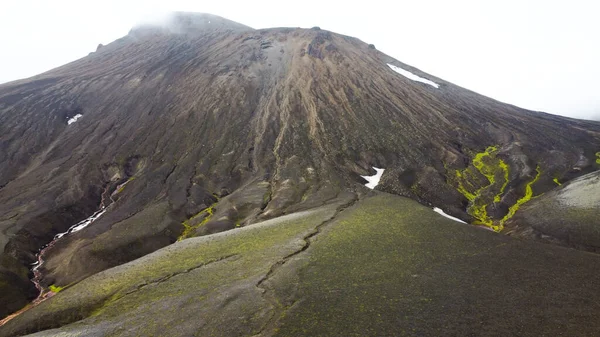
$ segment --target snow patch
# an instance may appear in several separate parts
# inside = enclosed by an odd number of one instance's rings
[[[76,115],[69,119],[68,118],[67,124],[69,125],[75,122],[84,115],[80,114],[76,114]]]
[[[376,171],[376,174],[372,176],[360,176],[363,178],[367,180],[368,182],[365,186],[371,189],[373,189],[378,185],[383,173],[385,169],[373,167]]]
[[[465,224],[467,223],[455,217],[449,215],[445,213],[442,209],[435,207],[433,209],[434,213],[435,212],[442,215],[443,216],[450,219],[458,222],[465,223]]]
[[[411,72],[391,64],[387,64],[391,69],[400,74],[411,80],[427,84],[432,86],[436,88],[440,88],[438,84],[430,80],[426,79],[414,74]]]

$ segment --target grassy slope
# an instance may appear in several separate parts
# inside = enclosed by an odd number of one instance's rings
[[[470,92],[389,57],[360,40],[319,29],[280,28],[255,31],[213,16],[181,14],[182,25],[176,34],[159,34],[153,29],[138,29],[88,56],[40,76],[0,86],[0,256],[0,281],[0,317],[10,312],[7,302],[24,304],[33,288],[29,281],[11,276],[29,267],[37,250],[56,235],[96,211],[107,182],[118,185],[135,177],[118,195],[119,201],[90,228],[65,238],[48,252],[43,269],[43,285],[66,285],[163,247],[180,237],[188,221],[219,198],[212,221],[187,234],[205,234],[230,229],[247,222],[309,208],[331,198],[340,189],[349,188],[374,166],[386,168],[380,189],[441,207],[450,214],[472,220],[464,211],[468,199],[458,191],[452,177],[472,162],[462,182],[475,197],[469,213],[484,223],[501,219],[525,194],[539,164],[541,175],[533,187],[536,196],[554,186],[553,177],[564,182],[597,167],[595,154],[600,148],[600,124],[527,111]],[[389,62],[440,84],[438,89],[408,79],[386,66]],[[484,165],[492,156],[473,161],[489,147],[497,149],[497,159]],[[78,112],[85,117],[70,126],[65,121]]]
[[[522,241],[451,221],[409,199],[385,194],[379,194],[357,203],[339,214],[311,239],[307,250],[286,260],[285,264],[276,264],[283,258],[301,250],[305,244],[304,237],[333,215],[346,200],[317,210],[268,221],[262,224],[206,237],[188,239],[132,262],[95,275],[61,292],[53,298],[12,321],[0,331],[0,336],[7,336],[46,324],[44,328],[75,320],[77,315],[87,318],[54,330],[48,330],[35,335],[104,336],[193,336],[269,336],[274,333],[281,336],[453,336],[530,336],[557,335],[580,336],[593,335],[600,327],[595,315],[600,310],[597,271],[600,267],[600,256],[554,246]]]
[[[88,317],[88,318],[60,329],[72,335],[162,335],[168,330],[170,336],[189,336],[201,329],[203,336],[220,335],[246,335],[259,330],[264,319],[269,313],[269,304],[262,299],[262,290],[255,285],[278,260],[302,248],[305,242],[301,239],[312,232],[316,226],[332,217],[340,204],[335,203],[315,210],[293,214],[264,222],[260,224],[211,236],[190,239],[182,241],[132,262],[95,275],[61,292],[49,300],[17,317],[0,330],[0,336],[7,336],[56,327]],[[50,330],[40,335],[53,335],[59,331]]]
[[[295,304],[284,315],[277,336],[510,336],[579,336],[594,335],[600,328],[596,314],[600,309],[597,271],[600,266],[600,256],[553,246],[521,241],[447,220],[410,200],[387,195],[364,200],[360,206],[343,213],[309,250],[310,258],[308,265],[301,271],[299,292]]]

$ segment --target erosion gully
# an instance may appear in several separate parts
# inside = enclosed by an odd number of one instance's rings
[[[47,289],[41,284],[43,275],[40,269],[44,263],[44,257],[48,252],[58,241],[71,234],[79,231],[87,227],[101,217],[115,201],[113,198],[117,192],[129,182],[129,180],[117,186],[111,193],[110,190],[111,184],[108,184],[101,195],[101,202],[99,208],[89,217],[73,225],[66,231],[55,235],[53,239],[49,243],[42,246],[36,255],[36,261],[32,265],[33,278],[31,280],[39,292],[38,297],[29,304],[20,310],[0,320],[0,327],[15,317],[28,310],[38,305],[47,299],[55,295],[55,292]]]

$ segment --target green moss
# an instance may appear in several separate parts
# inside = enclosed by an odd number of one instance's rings
[[[490,184],[494,184],[495,180],[495,172],[494,168],[484,162],[484,158],[490,158],[491,154],[497,151],[497,146],[489,146],[485,151],[481,153],[477,153],[475,157],[472,162],[474,166],[478,169],[478,171],[486,177],[490,183]]]
[[[217,204],[215,203],[201,211],[189,219],[183,222],[184,230],[180,236],[179,235],[178,241],[188,238],[192,234],[193,234],[195,230],[201,227],[207,223],[212,218],[214,211],[214,206]],[[206,217],[197,225],[190,225],[190,221],[199,217],[204,216]]]
[[[518,199],[516,203],[510,207],[508,212],[501,221],[502,224],[512,217],[520,207],[522,205],[529,201],[533,197],[533,193],[532,186],[540,178],[541,172],[539,164],[536,169],[537,173],[533,180],[527,183],[525,190],[525,194],[522,198]]]
[[[266,205],[271,201],[272,195],[270,190],[266,190],[268,191],[263,195],[263,205]]]
[[[575,264],[575,256],[585,258],[580,252],[556,249],[550,255],[546,247],[487,233],[436,216],[430,210],[405,199],[389,195],[382,195],[362,201],[359,205],[343,212],[310,247],[310,260],[300,272],[300,280],[294,283],[292,308],[282,320],[275,337],[307,336],[466,336],[471,331],[478,331],[482,335],[542,335],[539,331],[550,325],[545,320],[525,333],[520,326],[515,328],[515,321],[527,322],[531,307],[523,306],[522,296],[506,296],[507,280],[510,280],[510,292],[538,297],[549,305],[537,307],[554,313],[556,299],[543,294],[568,294],[572,291],[578,294],[583,289],[593,297],[598,288],[587,280],[572,284],[582,277],[573,273],[555,273],[558,265],[568,270],[574,266],[583,266],[583,262]],[[463,309],[453,310],[464,305],[477,319],[465,318]],[[556,335],[570,324],[561,322],[550,335]],[[595,275],[588,265],[583,267],[586,275]],[[290,272],[281,268],[278,275]],[[582,323],[594,315],[582,317]],[[573,318],[559,316],[567,322]],[[575,336],[579,327],[572,326]],[[585,257],[587,262],[596,257]],[[514,276],[517,269],[520,277]]]
[[[533,196],[532,186],[540,177],[541,173],[539,165],[537,168],[537,176],[525,186],[525,195],[517,201],[514,205],[510,206],[507,214],[501,220],[493,219],[489,216],[487,211],[490,206],[501,202],[504,194],[509,183],[509,166],[501,159],[496,156],[498,150],[498,146],[488,146],[485,151],[474,155],[471,165],[463,170],[455,170],[454,178],[456,185],[456,189],[470,202],[467,211],[475,220],[474,224],[486,226],[496,231],[500,231],[504,228],[504,223],[514,215],[521,205],[529,201]],[[483,180],[481,176],[485,177],[488,183],[482,185]],[[555,182],[559,184],[556,178]]]
[[[462,182],[464,179],[464,175],[462,171],[456,170],[455,172],[458,183],[458,185],[457,190],[470,201],[474,201],[476,197],[476,195],[468,191],[465,187]]]
[[[502,160],[499,160],[499,166],[502,171],[503,171],[503,175],[504,181],[499,192],[494,198],[494,202],[496,202],[496,203],[501,201],[501,197],[504,193],[507,186],[509,182],[509,168],[507,164]]]
[[[509,167],[504,161],[496,156],[498,150],[498,146],[488,146],[484,152],[475,154],[471,165],[463,170],[455,170],[454,180],[456,181],[457,189],[469,202],[467,212],[476,219],[476,224],[487,226],[497,231],[501,230],[501,227],[494,222],[487,214],[487,207],[491,204],[500,202],[509,182]],[[478,181],[479,175],[485,177],[489,183],[481,187]]]
[[[118,187],[117,194],[122,193],[124,189],[127,184],[132,181],[135,180],[136,177],[134,176],[132,176],[125,182]]]
[[[136,263],[110,270],[109,275],[97,274],[74,286],[75,298],[59,298],[51,302],[58,312],[76,298],[83,305],[95,302],[95,308],[91,312],[91,316],[105,315],[115,317],[151,302],[177,297],[183,293],[198,291],[202,295],[206,290],[217,289],[226,281],[232,283],[267,271],[265,267],[288,255],[298,247],[294,244],[285,249],[285,243],[293,243],[323,221],[330,218],[335,213],[335,205],[329,206],[297,216],[284,217],[264,222],[264,226],[254,226],[244,227],[225,235],[211,238],[207,237],[192,238],[177,244],[176,248],[167,249],[142,263]],[[202,275],[200,279],[189,270],[219,261],[225,258],[232,258],[227,263]],[[163,283],[175,274],[180,274],[176,280],[182,283],[177,287],[172,286],[158,287],[144,287],[148,284]],[[131,289],[138,289],[133,295]],[[190,279],[184,281],[186,274]]]
[[[559,186],[563,185],[559,182],[558,178],[554,178],[553,181]]]
[[[600,165],[600,152],[598,152],[594,155],[596,155],[596,164]]]
[[[54,293],[57,293],[63,290],[65,288],[58,286],[57,286],[53,284],[51,285],[50,285],[48,289]]]

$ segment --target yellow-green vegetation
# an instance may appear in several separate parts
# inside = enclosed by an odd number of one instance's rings
[[[475,154],[472,164],[463,170],[455,170],[455,177],[457,184],[457,190],[470,201],[467,212],[477,220],[477,224],[486,226],[498,231],[502,229],[501,225],[495,224],[493,220],[487,215],[487,208],[489,204],[500,202],[502,197],[509,182],[509,167],[504,161],[496,156],[498,150],[497,146],[490,146],[483,152]],[[478,175],[484,176],[487,180],[489,184],[479,187],[477,180]],[[491,193],[491,192],[497,189],[497,193]]]
[[[214,207],[215,203],[201,211],[189,219],[184,221],[182,224],[184,226],[184,230],[180,236],[179,235],[178,241],[188,238],[195,230],[201,227],[207,223],[212,218],[214,211]],[[190,222],[199,217],[204,215],[204,219],[200,223],[196,225],[192,225]]]
[[[304,237],[319,225],[333,216],[339,204],[332,204],[313,210],[284,216],[253,225],[211,236],[191,238],[177,243],[127,264],[122,265],[94,275],[69,288],[70,296],[55,296],[45,302],[43,306],[32,309],[20,316],[20,322],[35,321],[37,330],[56,326],[56,321],[63,325],[92,315],[96,321],[127,318],[129,332],[135,330],[135,335],[157,335],[157,331],[170,332],[182,327],[181,319],[171,320],[172,317],[181,317],[183,304],[203,303],[190,311],[194,316],[201,315],[207,323],[203,325],[204,336],[216,335],[228,327],[223,320],[223,311],[214,309],[223,305],[223,294],[233,294],[236,303],[243,301],[243,307],[253,308],[259,305],[266,305],[256,286],[257,280],[268,272],[270,268],[283,258],[302,248]],[[243,327],[250,330],[241,334],[233,333],[228,335],[255,335],[263,325],[250,319]],[[239,297],[241,282],[248,285],[243,289],[257,289],[254,297]],[[149,316],[162,320],[160,326],[148,322]],[[190,318],[186,323],[194,324],[198,320]],[[28,329],[33,324],[23,323],[24,329]],[[112,335],[105,331],[106,327],[102,327],[104,334]]]
[[[600,164],[600,152],[597,152],[596,155],[596,162],[599,166]]]
[[[504,193],[507,186],[509,182],[509,168],[507,164],[504,161],[500,160],[499,165],[503,172],[504,176],[504,181],[499,193],[495,195],[494,200],[496,203],[501,201],[501,197]]]
[[[530,200],[533,195],[532,185],[539,179],[541,173],[539,165],[536,169],[537,173],[535,178],[526,185],[525,195],[509,208],[509,212],[500,220],[495,220],[490,217],[487,212],[489,206],[501,202],[503,196],[509,183],[509,166],[501,159],[497,157],[498,146],[488,146],[485,151],[474,155],[472,164],[463,170],[455,170],[455,178],[457,186],[457,190],[469,201],[467,212],[476,219],[475,224],[487,226],[495,231],[501,231],[504,227],[504,223],[513,216],[520,206]],[[481,176],[485,177],[488,183],[483,185]],[[556,177],[555,182],[560,185]]]
[[[131,176],[133,177],[130,177],[127,181],[120,185],[117,191],[117,194],[122,193],[124,189],[127,184],[132,181],[135,180],[135,176]]]
[[[597,285],[581,278],[581,274],[556,273],[558,265],[571,271],[575,264],[578,271],[592,277],[596,271],[584,262],[600,267],[600,260],[595,256],[571,250],[554,250],[550,259],[548,247],[489,233],[438,216],[429,209],[413,201],[395,196],[384,194],[361,201],[358,205],[343,212],[311,245],[310,260],[300,272],[301,278],[294,289],[295,301],[292,309],[286,312],[273,336],[465,336],[471,334],[506,336],[510,335],[537,336],[552,323],[554,331],[562,331],[568,326],[576,336],[580,327],[564,323],[544,321],[535,326],[528,325],[531,307],[523,306],[523,294],[544,301],[547,305],[535,304],[536,308],[548,313],[556,311],[556,299],[546,294],[552,293],[558,296],[597,294]],[[567,305],[577,311],[581,301],[574,299]],[[595,323],[594,312],[580,312]],[[525,321],[516,333],[514,321]],[[574,318],[557,315],[557,319],[567,322]],[[464,311],[472,312],[476,319],[465,318]],[[582,258],[581,262],[575,263],[573,257]],[[473,324],[467,328],[460,324]],[[597,304],[589,304],[590,309]]]
[[[559,182],[558,178],[554,178],[553,181],[559,186],[563,185]]]
[[[533,194],[532,185],[540,179],[541,171],[539,165],[536,168],[537,173],[533,180],[527,183],[525,190],[525,194],[522,198],[518,199],[516,203],[510,207],[509,206],[509,211],[504,217],[501,221],[502,224],[512,217],[516,212],[520,206],[531,200]]]
[[[462,194],[470,201],[474,201],[476,197],[476,195],[468,191],[463,185],[463,181],[465,178],[462,172],[458,170],[456,170],[456,177],[458,181],[458,188],[457,186],[458,191]]]
[[[178,241],[188,238],[192,234],[193,234],[195,230],[203,226],[210,221],[213,215],[214,211],[214,207],[220,200],[217,194],[213,193],[212,195],[216,200],[213,204],[206,208],[190,218],[181,223],[184,227],[184,230],[180,236],[179,235]],[[192,224],[193,220],[204,215],[204,219],[199,223],[195,225]]]
[[[63,290],[65,288],[58,286],[57,286],[53,284],[51,285],[50,285],[48,289],[53,292],[56,293],[57,293]]]
[[[484,162],[484,158],[490,158],[492,153],[494,155],[497,150],[497,146],[490,146],[484,152],[476,154],[472,162],[473,164],[479,171],[482,174],[489,180],[490,184],[493,184],[495,180],[495,171],[491,166]]]

